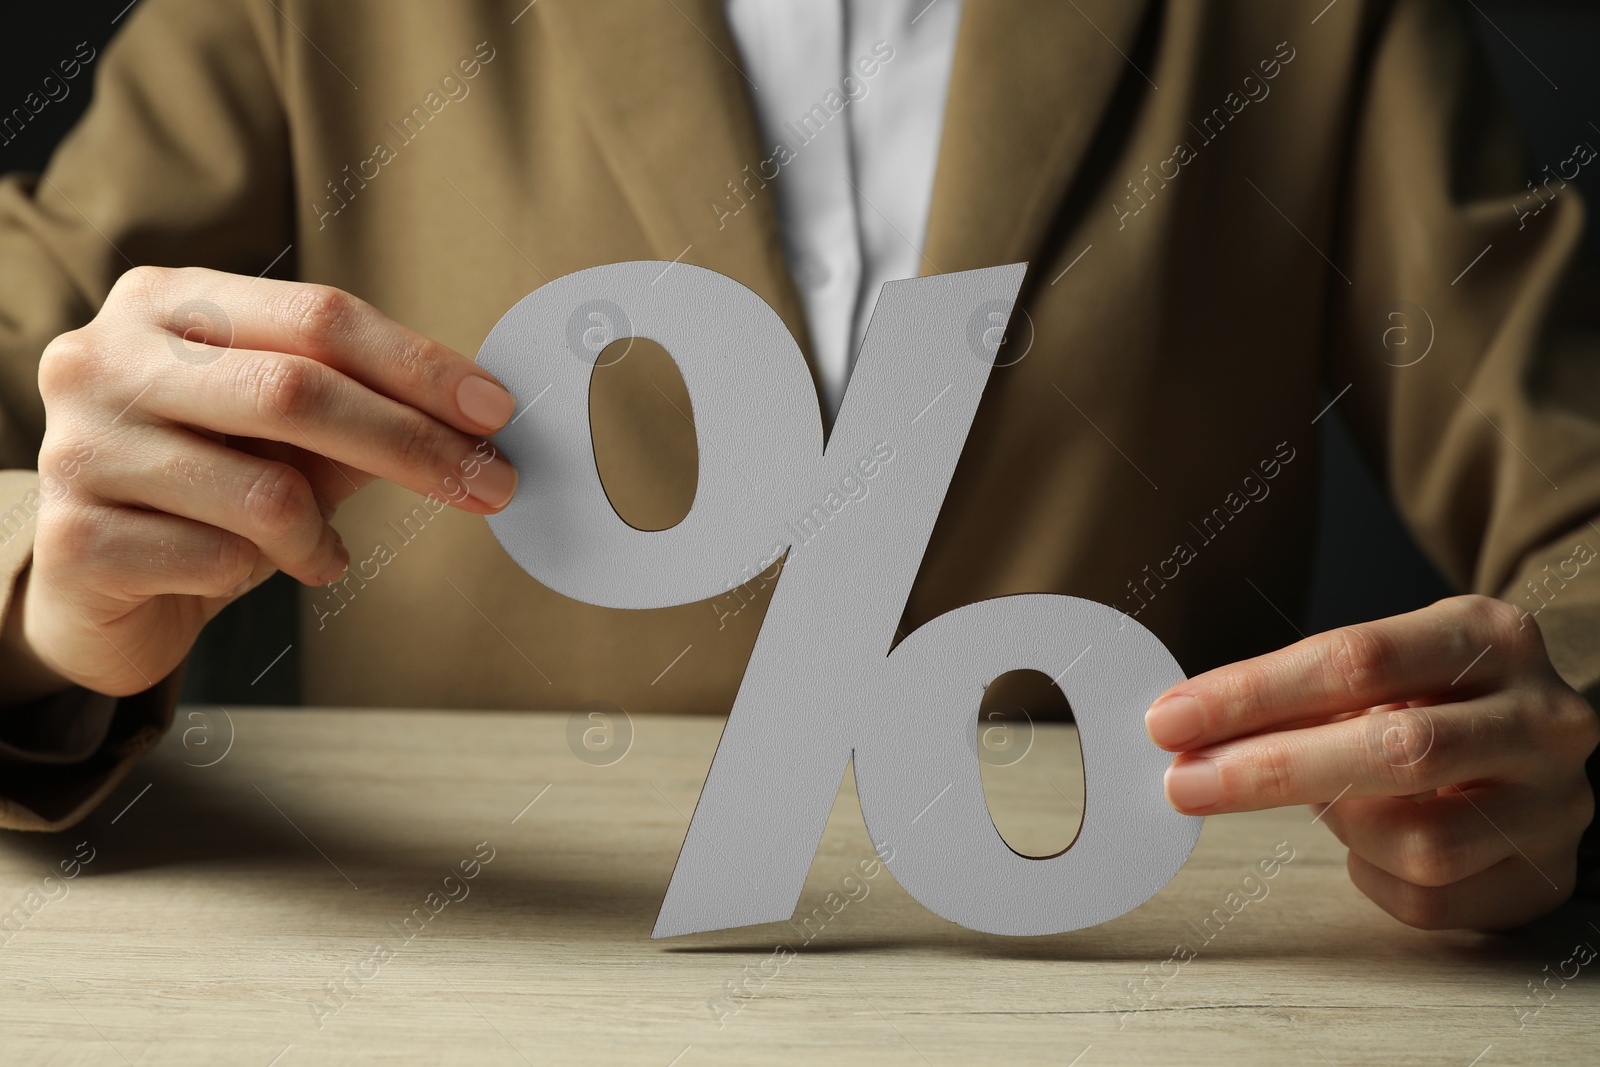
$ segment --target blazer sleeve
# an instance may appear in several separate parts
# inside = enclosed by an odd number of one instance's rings
[[[1334,260],[1348,271],[1348,281],[1331,277],[1331,341],[1327,385],[1335,394],[1351,386],[1340,406],[1373,469],[1381,473],[1411,533],[1457,589],[1500,597],[1524,611],[1523,623],[1537,626],[1558,674],[1600,708],[1600,283],[1582,251],[1586,207],[1569,179],[1580,165],[1596,166],[1600,138],[1575,131],[1573,147],[1560,158],[1527,163],[1516,129],[1469,30],[1443,0],[1399,0],[1376,8],[1367,77],[1358,83]],[[1600,843],[1592,825],[1582,854],[1585,889],[1600,889]],[[1591,785],[1600,762],[1590,758]]]
[[[270,5],[248,5],[240,0],[146,0],[131,11],[119,36],[99,56],[80,46],[74,91],[93,91],[91,105],[39,175],[16,173],[0,177],[0,621],[31,557],[34,519],[62,473],[34,471],[45,425],[36,372],[40,355],[52,338],[89,321],[120,274],[135,265],[198,266],[255,275],[277,260],[279,270],[292,269],[292,213],[288,142],[276,63],[279,21]],[[70,825],[94,808],[171,724],[182,669],[142,693],[119,700],[77,689],[27,704],[8,706],[0,677],[0,828],[55,829]]]

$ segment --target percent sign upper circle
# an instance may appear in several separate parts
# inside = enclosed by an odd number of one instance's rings
[[[487,520],[503,547],[522,568],[565,596],[606,607],[649,608],[689,603],[726,592],[729,574],[758,573],[770,563],[775,530],[771,516],[792,514],[804,487],[814,484],[823,453],[822,425],[813,385],[798,346],[776,313],[745,287],[715,272],[685,264],[624,263],[581,271],[550,282],[515,305],[488,334],[477,360],[525,403],[539,397],[539,411],[495,437],[496,446],[520,473],[519,491],[507,509]],[[591,443],[588,392],[595,362],[572,358],[572,329],[594,312],[665,348],[680,368],[696,425],[717,426],[716,440],[701,448],[695,500],[683,521],[665,531],[642,531],[627,524],[616,512],[602,486]]]

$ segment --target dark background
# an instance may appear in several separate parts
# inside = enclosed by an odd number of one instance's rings
[[[1318,422],[1322,437],[1324,470],[1316,566],[1308,609],[1298,626],[1308,633],[1416,608],[1452,592],[1408,536],[1381,486],[1358,457],[1336,408]],[[1591,0],[1460,0],[1463,14],[1479,34],[1504,89],[1523,126],[1531,161],[1565,160],[1577,141],[1600,139],[1600,79],[1595,53],[1600,41],[1600,8]],[[293,632],[293,600],[287,580],[282,577],[229,609],[205,634],[192,660],[185,690],[187,699],[244,703],[295,703],[296,663],[292,652],[256,685],[243,681],[265,666],[259,643],[240,641],[244,631]],[[19,102],[83,40],[99,50],[109,40],[132,5],[125,0],[56,0],[11,7],[0,43],[0,102]],[[9,145],[0,146],[0,172],[42,169],[52,149],[88,101],[91,66],[64,101],[49,104]],[[1590,205],[1600,207],[1600,168],[1586,168],[1578,180]],[[1589,253],[1600,260],[1600,224],[1590,213]]]

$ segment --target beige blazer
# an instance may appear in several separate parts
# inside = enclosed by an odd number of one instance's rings
[[[1524,159],[1466,32],[1442,0],[1297,1],[966,0],[954,65],[922,269],[932,274],[1025,260],[1030,264],[1011,346],[1026,353],[993,375],[904,615],[906,630],[969,601],[1032,590],[1085,596],[1136,613],[1191,673],[1288,643],[1307,588],[1318,474],[1317,414],[1332,395],[1422,547],[1455,585],[1534,609],[1558,669],[1579,688],[1600,682],[1600,570],[1572,562],[1600,547],[1600,395],[1593,284],[1572,277],[1584,216],[1577,195]],[[16,173],[0,183],[0,468],[0,590],[28,565],[34,468],[44,420],[34,372],[46,342],[89,318],[130,264],[185,264],[331,283],[470,356],[505,309],[547,280],[608,261],[674,259],[724,272],[761,294],[805,344],[805,319],[782,255],[768,167],[719,0],[347,1],[145,0],[93,66],[94,104],[40,177]],[[450,510],[417,519],[418,497],[380,482],[347,503],[335,520],[355,559],[393,557],[337,589],[303,589],[299,637],[305,699],[314,704],[564,709],[606,700],[631,712],[726,712],[758,630],[771,582],[668,611],[611,611],[565,600],[518,570],[478,518]],[[70,745],[40,723],[63,716],[60,703],[0,712],[0,825],[65,826],[97,802],[171,721],[172,679],[89,718]],[[643,349],[600,375],[593,398],[596,445],[612,494],[627,517],[670,523],[692,499],[695,454],[671,364]]]

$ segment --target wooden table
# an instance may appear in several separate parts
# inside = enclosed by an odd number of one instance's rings
[[[25,921],[0,930],[0,1063],[303,1065],[370,1061],[429,1064],[618,1063],[687,1067],[716,1063],[1049,1064],[1547,1064],[1600,1062],[1596,961],[1566,981],[1554,976],[1578,940],[1600,947],[1596,912],[1572,906],[1520,938],[1405,929],[1358,895],[1344,874],[1344,849],[1302,809],[1209,819],[1191,862],[1163,892],[1120,920],[1067,935],[1016,940],[963,931],[920,908],[883,872],[864,880],[858,864],[873,855],[848,775],[801,901],[828,917],[805,931],[783,923],[660,942],[648,937],[720,730],[719,719],[635,718],[624,758],[572,746],[565,714],[193,709],[92,819],[65,835],[5,835],[0,846],[0,911],[22,904]],[[1021,760],[1022,740],[984,771],[997,826],[1025,853],[1056,849],[1072,835],[1082,785],[1074,732],[1041,726]],[[1278,850],[1294,857],[1234,915],[1226,904],[1254,866]],[[1180,942],[1197,952],[1180,966],[1172,957]]]

